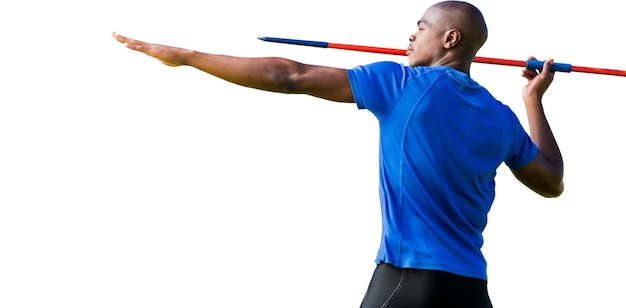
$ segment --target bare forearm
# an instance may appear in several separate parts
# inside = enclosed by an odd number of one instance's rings
[[[144,42],[113,33],[113,37],[130,49],[141,52],[158,60],[164,64],[171,66],[188,65],[229,82],[243,86],[268,91],[288,93],[306,94],[333,101],[342,102],[354,102],[346,71],[344,69],[312,65],[307,65],[287,59],[274,57],[254,58],[248,58],[204,53],[182,48]]]
[[[248,87],[269,91],[287,93],[297,93],[290,78],[297,75],[301,64],[287,59],[271,57],[265,58],[245,58],[203,53],[195,51],[187,50],[184,53],[184,64],[188,65],[229,82]]]
[[[561,153],[556,140],[547,119],[541,102],[541,98],[533,97],[535,98],[527,98],[525,102],[529,125],[530,135],[532,140],[537,146],[539,150],[547,159],[551,164],[551,169],[556,173],[562,176],[563,170],[563,162]]]

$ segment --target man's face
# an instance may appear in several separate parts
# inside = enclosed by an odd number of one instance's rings
[[[418,30],[409,36],[410,43],[407,49],[407,55],[409,59],[409,66],[429,66],[441,58],[445,50],[443,47],[444,32],[441,23],[439,22],[441,17],[439,10],[431,8],[432,9],[427,10],[423,16],[418,22]]]

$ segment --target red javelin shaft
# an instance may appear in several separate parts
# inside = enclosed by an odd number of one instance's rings
[[[332,43],[328,42],[328,48],[350,50],[395,55],[406,55],[406,50],[357,45]],[[473,62],[479,63],[500,65],[524,67],[528,66],[526,61],[505,59],[475,56]],[[571,72],[578,72],[599,74],[619,76],[623,76],[626,77],[626,70],[621,70],[576,66],[571,65]]]
[[[358,51],[377,53],[383,54],[398,55],[406,55],[407,50],[399,49],[386,48],[376,47],[357,45],[343,44],[333,43],[327,43],[327,48],[340,49]],[[474,62],[481,63],[501,65],[513,66],[526,67],[526,61],[513,60],[493,58],[483,57],[478,57],[478,56],[474,58]]]
[[[324,42],[299,40],[291,39],[268,37],[260,37],[259,39],[264,41],[316,47],[339,49],[356,51],[405,56],[407,51],[403,49],[397,49],[358,45],[344,44]],[[574,66],[562,63],[554,63],[552,68],[558,71],[569,72],[577,72],[598,74],[618,76],[626,77],[626,70],[621,70],[602,68],[597,68],[578,66]],[[534,69],[541,69],[543,62],[534,60],[525,61],[505,59],[485,57],[476,56],[473,62],[480,63],[524,67]]]

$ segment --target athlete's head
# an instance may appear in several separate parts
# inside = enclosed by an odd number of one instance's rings
[[[433,5],[427,9],[422,17],[418,22],[418,30],[410,36],[410,44],[407,51],[410,66],[419,66],[445,65],[464,70],[469,70],[469,66],[477,52],[483,45],[487,38],[487,27],[481,11],[471,4],[461,1],[444,1]]]

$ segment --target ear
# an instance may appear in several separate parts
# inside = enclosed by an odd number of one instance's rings
[[[454,47],[459,44],[459,43],[461,39],[461,34],[459,30],[457,29],[451,29],[447,31],[446,31],[445,35],[444,44],[444,48],[449,49]]]

